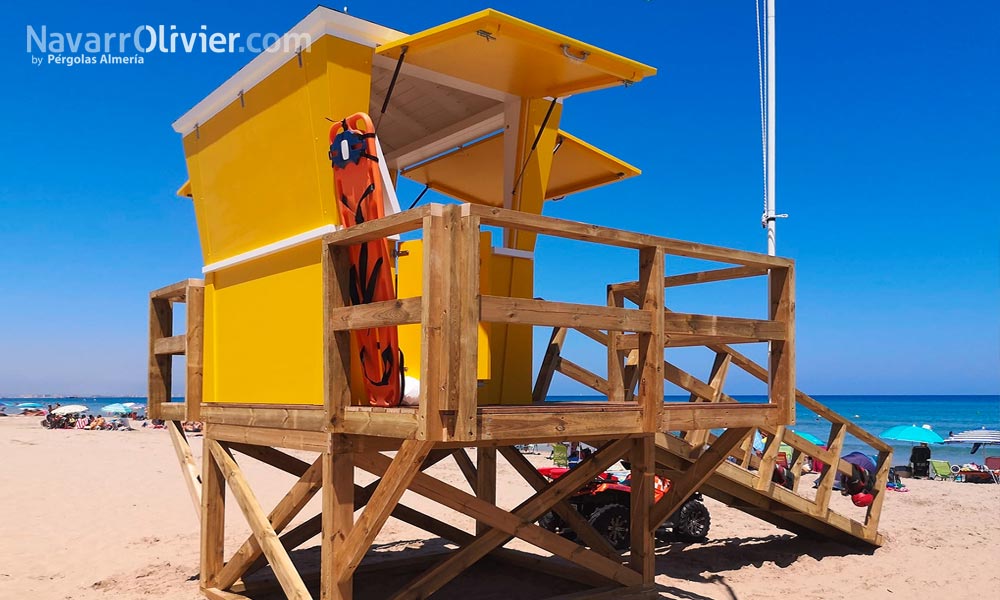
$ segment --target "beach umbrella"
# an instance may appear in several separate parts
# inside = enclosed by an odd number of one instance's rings
[[[942,437],[929,428],[929,426],[919,427],[912,425],[907,426],[901,425],[887,429],[880,434],[880,437],[891,440],[915,443],[940,443],[944,441]]]
[[[982,429],[978,430],[971,430],[951,435],[943,442],[949,444],[969,444],[992,445],[1000,445],[1000,430],[993,430]]]
[[[51,414],[62,415],[85,412],[89,410],[86,406],[80,405],[65,405],[67,406],[62,406],[53,410]]]
[[[42,404],[33,402],[25,402],[17,405],[17,407],[22,408],[42,408],[43,406]]]
[[[806,432],[802,432],[794,431],[798,436],[811,443],[820,447],[825,446],[827,442],[822,440],[816,436]]]
[[[108,413],[119,414],[129,413],[134,410],[120,403],[113,403],[102,408],[102,412]]]
[[[126,402],[121,405],[133,409],[140,409],[145,407],[145,405],[141,403],[133,402]]]

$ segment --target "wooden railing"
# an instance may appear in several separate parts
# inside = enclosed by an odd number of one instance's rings
[[[151,292],[149,305],[150,313],[148,386],[148,416],[153,419],[198,421],[201,417],[204,333],[204,280],[188,279]],[[186,386],[184,403],[172,403],[172,358],[177,355],[184,355],[186,360]],[[174,308],[175,303],[186,303],[186,323],[185,332],[175,336],[173,332]]]
[[[325,352],[325,407],[330,431],[374,434],[391,424],[406,432],[412,426],[418,439],[465,441],[479,439],[476,372],[478,323],[485,322],[575,328],[607,340],[609,377],[604,380],[610,404],[632,406],[640,413],[637,423],[622,435],[664,431],[664,416],[668,410],[690,429],[697,421],[692,405],[666,409],[663,400],[663,381],[685,376],[663,360],[663,349],[669,346],[732,342],[770,341],[769,404],[741,406],[747,423],[762,423],[761,407],[768,409],[768,423],[783,424],[794,419],[794,314],[793,263],[788,259],[647,235],[508,210],[471,205],[443,205],[431,204],[332,233],[325,237],[324,270]],[[479,294],[479,233],[482,226],[495,226],[592,243],[638,250],[639,281],[609,287],[607,307]],[[350,388],[350,330],[406,324],[421,324],[421,395],[419,405],[408,413],[367,410],[363,417],[356,414],[362,407],[352,407]],[[351,307],[347,276],[349,270],[348,247],[354,244],[420,229],[424,242],[422,296]],[[669,312],[663,306],[666,286],[766,274],[769,278],[769,319],[747,319]],[[666,254],[736,264],[732,269],[667,277],[665,273]],[[710,427],[729,427],[740,411],[704,406]],[[637,308],[625,308],[626,298]]]

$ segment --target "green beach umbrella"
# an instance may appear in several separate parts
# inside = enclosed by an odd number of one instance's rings
[[[882,432],[879,436],[885,439],[913,443],[932,443],[936,444],[944,441],[942,437],[933,431],[929,426],[919,427],[912,425],[907,426],[899,425],[888,429]]]

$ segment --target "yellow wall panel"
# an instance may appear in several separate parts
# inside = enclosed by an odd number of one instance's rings
[[[322,276],[320,242],[317,241],[216,272],[214,276],[210,321],[206,322],[207,337],[211,338],[212,380],[210,396],[214,402],[323,404],[323,361]]]

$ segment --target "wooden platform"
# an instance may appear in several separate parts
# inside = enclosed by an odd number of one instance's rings
[[[323,243],[324,297],[324,395],[294,404],[240,404],[237,398],[208,403],[201,396],[202,283],[192,279],[151,293],[150,301],[149,414],[167,421],[185,481],[201,521],[201,586],[208,598],[243,598],[244,579],[268,563],[285,597],[311,598],[311,591],[289,551],[321,534],[319,593],[321,598],[344,600],[355,595],[354,579],[373,540],[388,518],[400,519],[458,547],[425,568],[391,595],[393,599],[426,598],[483,558],[520,561],[523,568],[554,573],[594,586],[581,597],[622,597],[622,593],[649,595],[654,578],[653,536],[657,527],[698,489],[766,519],[801,531],[876,544],[882,494],[878,492],[865,523],[852,523],[828,509],[829,484],[808,504],[792,490],[772,486],[769,477],[782,442],[794,447],[793,469],[808,455],[822,460],[833,475],[850,467],[838,459],[846,432],[873,445],[880,454],[879,480],[883,485],[892,453],[884,444],[794,389],[794,274],[791,260],[492,208],[430,205],[329,234]],[[490,225],[636,250],[639,280],[609,285],[605,307],[479,295],[479,228]],[[417,407],[377,408],[352,404],[350,389],[350,335],[354,329],[419,323],[422,332],[421,393]],[[549,326],[554,329],[530,401],[522,405],[480,406],[477,399],[477,330],[482,322]],[[418,298],[351,306],[347,289],[347,246],[419,228],[425,244],[423,294]],[[631,550],[625,556],[613,549],[565,499],[621,458],[632,463]],[[750,277],[767,277],[767,319],[753,319],[671,312],[665,305],[665,288]],[[514,446],[566,440],[588,443],[599,449],[562,478],[547,482]],[[261,506],[240,465],[245,460],[259,461],[296,476],[297,481],[270,512]],[[512,464],[535,494],[512,511],[495,507],[497,454]],[[594,374],[563,355],[566,332],[573,329],[606,347],[607,374]],[[814,446],[784,428],[793,421],[797,401],[832,421],[828,448]],[[706,345],[715,356],[709,377],[703,381],[664,359],[665,347]],[[417,512],[399,501],[408,490],[476,520],[475,532],[465,531]],[[768,385],[767,402],[739,403],[723,392],[728,371],[735,365]],[[569,376],[607,396],[608,402],[545,402],[554,374]],[[223,556],[227,488],[254,533],[230,557]],[[667,276],[664,261],[668,254],[730,264],[723,269]],[[431,477],[423,471],[440,460],[456,460],[473,493]],[[170,402],[171,356],[186,354],[188,393],[184,402]],[[572,565],[514,558],[502,546],[516,537]],[[204,451],[199,466],[180,427],[183,420],[204,421]],[[578,533],[582,546],[538,526],[537,520],[553,510]],[[769,364],[760,367],[728,344],[769,342]],[[317,493],[322,499],[322,511],[294,528],[288,526]],[[655,503],[652,483],[657,469],[671,476],[671,491]],[[187,302],[186,332],[173,335],[173,305]],[[688,402],[664,402],[665,381],[691,393]],[[754,456],[749,446],[756,428],[770,436],[763,455]],[[353,479],[356,467],[379,478],[364,488]],[[312,463],[288,454],[284,449],[314,452]],[[476,448],[472,461],[462,448]]]

